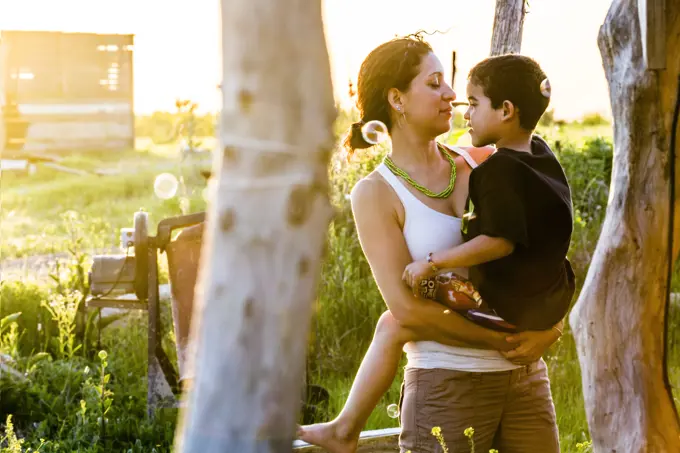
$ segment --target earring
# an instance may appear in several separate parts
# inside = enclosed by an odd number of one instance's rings
[[[401,114],[398,119],[397,123],[397,127],[401,129],[402,128],[403,128],[404,123],[407,123],[405,112],[402,112],[400,107],[398,105],[397,109],[400,113]]]

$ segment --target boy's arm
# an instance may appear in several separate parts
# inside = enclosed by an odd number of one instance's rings
[[[511,254],[514,250],[514,243],[502,237],[493,237],[485,235],[480,235],[467,242],[453,248],[433,253],[432,260],[435,265],[440,268],[447,268],[470,267],[505,257]]]
[[[511,254],[514,250],[514,243],[505,238],[480,235],[469,241],[455,247],[441,251],[433,252],[431,256],[431,263],[426,260],[417,261],[408,265],[404,272],[403,278],[411,287],[415,287],[421,279],[428,278],[436,274],[435,268],[444,269],[470,267],[502,258]]]
[[[511,349],[513,345],[505,340],[506,334],[481,327],[453,312],[444,315],[444,306],[431,300],[416,298],[401,279],[403,268],[412,260],[399,224],[391,206],[386,202],[392,194],[391,189],[380,181],[364,179],[356,185],[351,194],[352,208],[361,245],[370,266],[378,287],[394,318],[403,326],[413,331],[420,338],[451,345],[465,344],[488,349]]]
[[[476,229],[478,233],[475,238],[454,248],[442,251],[432,251],[430,262],[423,260],[409,264],[403,274],[403,278],[410,286],[415,287],[421,279],[433,276],[438,269],[469,267],[502,258],[511,254],[517,245],[527,246],[529,242],[523,195],[523,185],[519,165],[515,160],[503,155],[496,155],[485,162],[483,171],[470,179],[470,193],[477,194],[473,199],[478,216]]]

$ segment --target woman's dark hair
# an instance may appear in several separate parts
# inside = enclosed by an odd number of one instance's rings
[[[388,101],[388,92],[392,87],[402,91],[407,91],[412,81],[420,71],[420,65],[424,56],[432,52],[431,46],[421,38],[419,33],[405,37],[393,39],[375,48],[365,59],[360,68],[357,83],[357,105],[361,117],[360,121],[352,124],[344,143],[350,155],[357,149],[367,148],[373,146],[363,139],[361,128],[367,121],[378,120],[384,123],[389,131],[393,130],[390,112],[390,105]]]
[[[527,130],[534,130],[539,120],[549,105],[549,99],[541,91],[541,84],[547,77],[537,62],[528,57],[515,54],[490,57],[482,61],[472,68],[468,77],[469,81],[483,89],[485,95],[490,99],[492,108],[498,109],[506,100],[511,102],[517,108],[521,127]]]

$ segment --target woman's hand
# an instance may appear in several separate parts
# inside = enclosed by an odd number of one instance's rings
[[[434,271],[426,259],[413,262],[406,267],[402,276],[402,278],[410,287],[415,289],[422,279],[428,278],[434,275]]]
[[[514,363],[520,365],[527,365],[533,363],[539,359],[545,352],[560,336],[559,332],[554,329],[540,331],[526,331],[511,335],[506,338],[509,343],[516,343],[514,349],[505,352],[501,351],[505,358]]]

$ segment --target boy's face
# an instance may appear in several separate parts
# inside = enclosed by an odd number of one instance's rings
[[[476,147],[480,147],[496,143],[500,138],[503,125],[503,108],[502,106],[497,109],[492,109],[491,100],[485,95],[482,87],[473,83],[468,80],[467,89],[467,94],[469,106],[463,117],[467,120],[471,139],[472,145]]]

